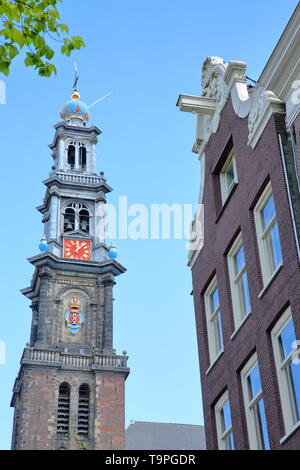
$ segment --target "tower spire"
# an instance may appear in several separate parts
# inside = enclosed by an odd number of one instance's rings
[[[62,119],[69,124],[80,127],[85,126],[89,119],[88,106],[80,100],[80,94],[77,87],[79,78],[78,70],[76,62],[74,62],[75,75],[74,79],[74,83],[72,89],[71,99],[65,105],[60,114]]]
[[[77,87],[79,76],[75,63],[75,78],[71,98],[62,109],[61,116],[62,120],[55,125],[56,130],[53,142],[50,146],[53,160],[52,172],[44,183],[47,187],[43,203],[38,209],[43,216],[44,234],[39,245],[40,253],[29,259],[35,269],[30,286],[21,291],[31,301],[32,319],[30,342],[26,345],[21,361],[21,368],[14,386],[12,404],[15,408],[12,448],[20,450],[97,449],[125,449],[125,419],[124,398],[125,380],[129,373],[127,366],[127,355],[116,355],[113,342],[113,287],[116,283],[115,278],[127,270],[116,260],[116,247],[107,248],[103,226],[106,196],[112,189],[107,183],[103,173],[97,174],[96,163],[96,144],[101,131],[97,126],[85,126],[89,119],[88,108],[81,100]]]

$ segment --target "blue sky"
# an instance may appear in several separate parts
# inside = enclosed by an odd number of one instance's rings
[[[0,449],[10,449],[13,410],[9,406],[13,384],[18,371],[21,354],[30,333],[31,313],[28,300],[18,291],[29,285],[34,269],[25,259],[38,253],[37,245],[43,232],[40,214],[34,208],[42,203],[45,189],[42,183],[51,169],[51,153],[47,145],[52,142],[54,131],[52,127],[59,119],[59,110],[69,98],[73,81],[73,61],[77,62],[80,75],[79,89],[82,98],[88,105],[112,90],[112,94],[92,109],[91,124],[96,123],[103,132],[98,143],[98,171],[103,170],[114,191],[109,197],[109,203],[117,204],[119,195],[127,195],[129,203],[163,203],[197,204],[199,184],[199,166],[196,156],[191,153],[195,123],[192,115],[179,112],[175,102],[180,93],[201,94],[200,80],[202,64],[207,55],[217,55],[227,60],[242,60],[248,63],[247,75],[257,80],[298,1],[273,0],[244,2],[237,1],[155,0],[136,1],[64,0],[61,19],[68,24],[73,35],[81,35],[88,46],[69,58],[57,56],[58,76],[48,79],[39,77],[18,58],[12,67],[10,77],[5,79],[7,90],[7,105],[0,105],[1,163],[2,167],[1,190],[3,216],[1,234],[1,302],[2,316],[0,339],[6,343],[7,362],[0,366]],[[203,424],[194,312],[191,292],[191,273],[186,264],[187,254],[184,240],[117,240],[119,260],[129,270],[117,280],[115,291],[114,341],[117,352],[128,350],[131,372],[126,384],[126,424],[134,420]]]

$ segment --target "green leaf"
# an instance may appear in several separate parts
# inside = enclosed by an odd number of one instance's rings
[[[34,54],[30,53],[27,53],[27,56],[25,60],[25,64],[26,66],[30,66],[34,65],[35,61]]]
[[[10,64],[6,62],[0,62],[0,73],[1,71],[4,75],[8,76],[9,74],[9,66]]]
[[[49,47],[47,47],[47,51],[46,51],[45,55],[48,60],[51,60],[52,59],[54,55],[54,51]]]
[[[55,65],[46,61],[51,61],[55,55],[54,50],[51,46],[53,40],[58,40],[61,44],[60,53],[70,57],[73,50],[86,46],[84,42],[80,36],[69,36],[69,30],[68,25],[60,21],[60,15],[58,10],[58,6],[63,0],[0,0],[0,41],[4,44],[0,46],[0,72],[7,75],[12,61],[20,53],[23,48],[25,49],[25,57],[24,61],[26,66],[33,66],[41,76],[49,76],[56,72]]]
[[[63,33],[64,32],[69,33],[69,29],[67,25],[65,24],[60,24],[59,27]]]
[[[8,47],[9,51],[9,55],[12,60],[16,55],[20,54],[19,53],[19,50],[13,45],[12,45]]]
[[[13,28],[11,32],[11,38],[13,42],[17,44],[21,47],[25,44],[25,40],[24,36],[22,32],[16,28]]]

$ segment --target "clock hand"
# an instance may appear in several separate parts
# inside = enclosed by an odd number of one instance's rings
[[[83,245],[77,246],[77,249],[76,247],[75,251],[77,254],[78,252],[84,245],[84,243],[81,244]]]

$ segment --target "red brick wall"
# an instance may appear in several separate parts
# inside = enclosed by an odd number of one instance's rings
[[[120,450],[125,448],[125,403],[124,398],[125,376],[106,372],[93,372],[58,370],[52,368],[23,366],[21,381],[21,393],[17,400],[16,407],[20,409],[20,415],[18,431],[15,442],[15,450],[55,450],[62,447],[73,450],[79,449],[83,442],[76,440],[78,413],[78,393],[80,385],[88,384],[90,391],[90,402],[89,417],[90,427],[89,438],[86,443],[87,449],[105,449]],[[57,437],[57,413],[59,384],[66,382],[70,385],[70,415],[69,438]]]
[[[35,368],[31,369],[27,368],[24,373],[20,401],[20,418],[19,433],[17,445],[17,450],[45,450],[49,449],[49,431],[48,427],[50,423],[51,411],[51,407],[50,398],[53,391],[52,374],[48,370]]]
[[[236,117],[230,99],[223,110],[219,131],[211,138],[205,153],[204,222],[204,246],[192,270],[193,287],[201,376],[207,443],[207,449],[217,449],[217,440],[213,406],[224,390],[228,388],[230,400],[235,444],[236,449],[247,449],[249,445],[247,435],[246,424],[239,372],[242,367],[255,350],[257,351],[263,389],[270,443],[273,449],[300,449],[300,429],[281,446],[278,441],[285,435],[269,330],[286,305],[290,303],[294,318],[296,336],[300,339],[300,321],[299,317],[300,293],[300,280],[298,260],[278,142],[275,128],[282,126],[282,116],[274,115],[270,120],[255,150],[247,146],[248,132],[247,118],[243,119]],[[280,236],[284,266],[260,300],[258,296],[263,287],[252,211],[250,211],[269,177],[272,184]],[[240,227],[242,232],[248,278],[252,312],[233,340],[229,339],[234,330],[227,260],[224,254]],[[217,275],[222,316],[224,344],[224,353],[209,373],[205,374],[210,365],[209,360],[205,314],[202,294],[215,270]],[[215,192],[212,173],[230,137],[232,137],[236,155],[237,172],[239,182],[221,216],[217,219]]]
[[[96,408],[95,431],[95,449],[109,449],[120,450],[125,448],[125,416],[124,385],[124,376],[104,374],[98,374],[96,381],[96,395],[95,404]]]

